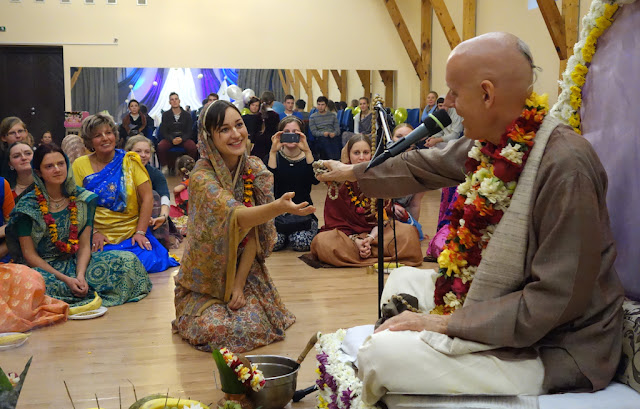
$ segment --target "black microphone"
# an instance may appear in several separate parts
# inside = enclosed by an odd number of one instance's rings
[[[429,115],[422,124],[421,124],[410,133],[404,137],[386,147],[383,153],[371,160],[365,171],[379,165],[391,157],[395,157],[406,150],[412,145],[423,139],[439,132],[451,124],[453,122],[445,109],[441,109]]]

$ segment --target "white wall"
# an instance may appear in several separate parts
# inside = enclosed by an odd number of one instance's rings
[[[0,0],[0,25],[7,26],[7,31],[0,34],[0,44],[63,44],[65,69],[69,72],[69,67],[148,67],[338,69],[350,70],[348,76],[349,99],[360,97],[364,91],[354,69],[397,70],[395,106],[414,107],[419,104],[419,81],[382,0],[179,0],[148,0],[148,6],[136,6],[134,0],[120,0],[117,5],[107,5],[105,0],[96,0],[96,5],[85,5],[82,0],[72,0],[72,4],[62,4],[57,0],[45,0],[43,5],[30,0],[17,3]],[[547,91],[553,102],[557,96],[558,58],[539,10],[527,10],[527,0],[477,0],[477,34],[498,30],[509,31],[523,38],[531,47],[536,63],[544,68],[536,87],[537,91]],[[432,89],[445,94],[444,69],[450,48],[434,15],[432,41]],[[420,0],[396,0],[415,41],[420,39]],[[462,0],[445,0],[460,35],[462,26]],[[376,71],[372,76],[372,92],[384,95],[384,87]],[[340,97],[335,83],[331,77],[329,97],[336,100]],[[70,108],[70,81],[66,79],[66,105]],[[581,15],[586,13],[590,0],[581,0]],[[316,84],[314,91],[314,100],[320,94]]]

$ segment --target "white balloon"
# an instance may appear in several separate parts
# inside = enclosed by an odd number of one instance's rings
[[[229,85],[227,89],[227,94],[232,98],[235,100],[241,100],[242,98],[242,90],[239,86],[235,85]]]
[[[125,99],[125,104],[127,104],[128,106],[129,100],[127,99]]]
[[[200,79],[204,78],[203,77],[203,74],[201,73],[199,74],[198,74],[197,78]]]
[[[245,104],[241,100],[237,100],[232,103],[240,110],[242,110],[243,109]]]
[[[153,81],[152,85],[153,83],[153,86],[157,86],[158,84],[158,82],[157,81]]]
[[[133,85],[130,84],[129,87],[131,90],[133,87]]]
[[[243,100],[244,104],[248,104],[250,99],[255,96],[255,91],[254,91],[251,89],[246,89],[242,92]]]

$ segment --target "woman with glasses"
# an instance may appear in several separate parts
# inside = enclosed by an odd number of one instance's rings
[[[8,180],[9,185],[14,186],[16,181],[16,174],[10,171],[9,158],[9,146],[16,142],[21,141],[27,136],[27,128],[24,122],[19,117],[5,117],[0,124],[0,176]]]

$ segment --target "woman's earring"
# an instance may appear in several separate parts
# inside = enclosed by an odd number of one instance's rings
[[[12,166],[9,166],[10,170],[12,170],[12,171],[16,169]]]

